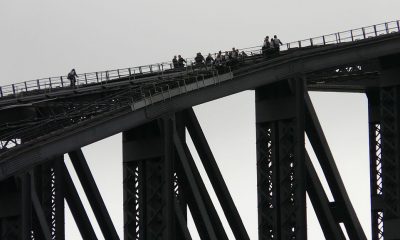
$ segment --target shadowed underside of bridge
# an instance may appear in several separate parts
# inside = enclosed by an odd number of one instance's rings
[[[259,239],[307,239],[306,197],[308,193],[326,239],[345,239],[346,234],[352,239],[367,239],[348,196],[307,91],[363,92],[368,96],[370,153],[372,239],[400,239],[400,114],[400,34],[391,34],[353,42],[288,50],[273,58],[257,55],[245,57],[235,65],[218,68],[209,66],[195,67],[149,74],[120,77],[107,84],[92,84],[79,88],[61,88],[50,92],[39,90],[16,97],[0,97],[0,135],[1,139],[0,166],[0,239],[64,239],[64,200],[66,200],[83,239],[97,239],[79,195],[64,162],[64,153],[69,155],[105,239],[119,239],[82,151],[82,147],[121,132],[123,137],[124,239],[192,239],[186,223],[189,208],[201,239],[228,239],[226,232],[188,147],[186,138],[191,138],[231,229],[236,239],[250,239],[192,107],[196,105],[247,90],[255,90],[256,120],[257,178]],[[334,199],[330,202],[305,148],[305,135],[309,139]]]

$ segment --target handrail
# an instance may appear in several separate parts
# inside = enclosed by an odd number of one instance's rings
[[[292,49],[320,46],[358,41],[364,39],[376,37],[383,35],[400,32],[400,25],[399,20],[397,20],[355,29],[324,35],[317,37],[286,43],[281,46],[281,51],[286,51]],[[174,69],[171,61],[135,67],[119,69],[78,74],[78,78],[76,84],[77,87],[84,87],[85,85],[98,84],[96,83],[106,84],[110,81],[128,77],[129,80],[134,79],[141,75],[150,74],[162,74],[166,71]],[[44,90],[50,90],[71,87],[70,83],[66,76],[52,77],[32,80],[8,85],[0,86],[0,98],[11,97],[19,97],[22,93]],[[239,49],[240,52],[244,52],[248,55],[252,55],[261,54],[261,46],[245,48]],[[193,66],[194,60],[193,58],[186,59],[186,66]],[[215,53],[212,55],[215,57]]]

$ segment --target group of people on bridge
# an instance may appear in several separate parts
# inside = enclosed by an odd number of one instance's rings
[[[206,58],[199,52],[194,59],[195,66],[199,67],[216,66],[214,67],[235,66],[248,55],[244,51],[240,52],[238,49],[232,48],[232,51],[225,51],[224,55],[220,50],[218,53],[214,54],[215,58],[209,53]],[[269,36],[266,36],[262,47],[262,54],[265,56],[275,56],[279,54],[280,48],[283,43],[278,38],[275,34],[273,38],[269,39]],[[177,59],[176,55],[172,60],[174,70],[175,69],[184,68],[186,63],[186,61],[179,54]]]
[[[277,37],[277,35],[274,35],[274,37],[270,39],[269,40],[269,36],[266,36],[262,47],[262,52],[264,56],[271,56],[279,54],[281,44],[282,45],[283,45],[281,41]]]
[[[226,67],[232,67],[237,65],[241,61],[248,56],[244,51],[240,52],[238,49],[232,48],[232,51],[226,51],[223,54],[220,50],[218,53],[214,54],[215,58],[209,53],[206,58],[199,52],[194,59],[195,66],[200,68],[205,67],[209,67],[213,66],[217,68]],[[262,47],[262,54],[265,56],[273,56],[279,54],[280,46],[284,44],[280,41],[275,34],[273,38],[269,39],[269,36],[266,36]],[[172,60],[173,68],[176,69],[180,69],[184,68],[187,63],[185,59],[180,55],[177,56],[175,55]],[[76,84],[76,79],[78,76],[74,68],[68,74],[67,78],[70,80],[70,86],[75,88]]]
[[[208,54],[206,58],[199,52],[200,53],[197,53],[194,59],[194,63],[196,67],[203,67],[214,66],[218,68],[218,67],[227,66],[234,66],[241,60],[248,56],[247,55],[244,51],[240,52],[239,51],[238,49],[232,48],[232,51],[225,51],[224,55],[220,50],[218,53],[214,54],[215,58],[214,59],[211,53]],[[182,55],[178,55],[178,59],[175,55],[173,59],[172,60],[173,66],[176,70],[177,69],[185,67],[185,65],[186,61],[180,56]]]

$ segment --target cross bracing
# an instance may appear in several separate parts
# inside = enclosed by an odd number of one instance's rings
[[[124,207],[124,239],[192,239],[186,225],[188,207],[192,214],[201,239],[227,239],[226,233],[186,143],[185,129],[188,130],[234,235],[236,239],[249,239],[248,235],[199,124],[191,107],[209,101],[246,90],[256,90],[257,161],[259,222],[259,239],[306,239],[305,196],[308,192],[326,239],[344,239],[344,230],[351,239],[366,239],[366,234],[361,227],[345,188],[309,97],[308,91],[337,91],[366,93],[369,100],[371,187],[373,239],[399,239],[400,234],[398,230],[400,202],[399,103],[398,76],[400,64],[400,47],[399,22],[395,21],[285,44],[278,56],[264,56],[258,48],[243,49],[249,53],[234,64],[222,66],[200,66],[189,62],[184,68],[174,69],[169,62],[134,68],[82,74],[76,88],[69,86],[64,77],[42,79],[1,87],[0,102],[0,189],[3,195],[10,195],[10,203],[16,211],[0,217],[2,239],[64,239],[63,201],[67,201],[83,239],[97,239],[65,164],[62,155],[68,152],[105,239],[119,239],[101,196],[80,147],[123,131]],[[305,133],[309,138],[334,198],[333,203],[329,201],[304,147]]]

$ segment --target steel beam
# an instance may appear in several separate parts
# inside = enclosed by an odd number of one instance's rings
[[[381,133],[382,183],[383,207],[383,235],[385,240],[389,240],[400,239],[400,233],[399,229],[400,223],[400,86],[394,86],[392,87],[384,87],[380,89],[380,101]]]
[[[78,228],[83,239],[97,240],[97,237],[94,231],[85,209],[81,201],[78,193],[72,180],[67,168],[64,163],[63,169],[65,189],[65,198],[67,202],[73,216],[76,224]]]
[[[306,188],[310,199],[323,232],[326,240],[344,240],[346,239],[341,229],[339,224],[336,220],[328,198],[324,190],[320,180],[313,165],[309,156],[306,151],[305,159],[305,163],[307,171]]]
[[[174,198],[174,208],[177,221],[179,227],[185,240],[192,240],[192,238],[188,229],[187,224],[186,218],[183,212],[182,211],[180,204],[176,198]]]
[[[214,157],[199,123],[195,114],[192,108],[185,110],[185,123],[204,167],[224,212],[227,220],[236,239],[241,239],[245,240],[250,238],[249,237],[245,228],[235,205]]]
[[[38,219],[41,230],[41,233],[44,239],[49,240],[53,239],[52,238],[49,226],[46,217],[45,213],[43,209],[35,188],[35,181],[34,176],[30,175],[31,179],[30,184],[31,182],[31,196],[33,207],[35,211],[37,219]]]
[[[124,188],[124,211],[125,239],[176,239],[174,235],[175,227],[173,195],[174,197],[174,173],[173,169],[174,155],[172,136],[175,126],[174,118],[169,115],[164,118],[150,123],[123,133]]]
[[[188,164],[190,165],[191,171],[194,177],[207,210],[213,227],[214,227],[217,236],[219,240],[228,240],[228,238],[225,231],[221,221],[206,188],[199,171],[196,165],[188,147],[186,143],[185,143],[181,140]]]
[[[0,239],[9,240],[21,239],[22,233],[21,225],[22,225],[21,213],[22,203],[21,187],[19,187],[21,184],[17,177],[11,177],[5,180],[0,181]],[[29,198],[29,195],[23,196]],[[26,173],[24,173],[20,176],[22,176]]]
[[[174,143],[184,172],[192,195],[201,217],[202,223],[205,227],[207,238],[204,239],[216,240],[218,239],[214,229],[211,223],[212,222],[208,214],[206,209],[206,205],[203,200],[201,194],[198,184],[193,173],[183,144],[177,134],[174,134]],[[197,230],[202,234],[202,228]]]
[[[64,192],[63,169],[63,165],[64,159],[62,155],[51,160],[40,166],[35,167],[32,173],[34,177],[35,181],[35,189],[44,212],[47,223],[50,229],[52,239],[65,239],[65,219]],[[44,237],[39,235],[35,237],[37,238]]]
[[[380,108],[380,94],[379,89],[370,89],[367,91],[368,103],[368,112],[369,134],[369,145],[370,167],[370,183],[371,205],[371,220],[372,240],[379,240],[384,238],[384,224],[383,220],[384,208],[383,202],[382,161],[382,142]]]
[[[164,167],[163,171],[164,179],[163,197],[165,204],[163,215],[163,220],[165,223],[165,234],[163,239],[168,240],[174,240],[174,226],[175,218],[170,216],[174,216],[174,185],[173,181],[174,173],[174,169],[173,165],[174,161],[174,157],[173,134],[175,130],[175,120],[174,116],[167,116],[162,119],[162,123],[164,140]]]
[[[173,176],[175,198],[180,208],[179,212],[181,212],[183,218],[181,219],[176,218],[175,225],[175,234],[176,240],[186,240],[189,236],[184,232],[182,232],[182,224],[187,228],[187,217],[188,203],[185,194],[184,186],[186,183],[184,179],[184,173],[182,169],[179,165],[179,161],[177,152],[173,146],[174,152],[174,163],[173,161],[174,168],[174,178]],[[186,141],[186,129],[184,123],[184,115],[181,111],[175,114],[175,132],[179,135],[180,139],[184,142]]]
[[[135,161],[133,162],[123,163],[123,198],[124,226],[124,239],[128,240],[132,239],[136,240],[141,239],[145,239],[145,215],[142,209],[145,205],[145,192],[144,183],[145,179],[144,172],[144,166],[143,161]]]
[[[21,223],[21,238],[22,240],[26,239],[30,239],[32,234],[32,208],[31,187],[31,178],[30,174],[26,173],[20,176],[21,188]]]
[[[306,132],[311,144],[320,164],[332,193],[335,200],[335,204],[341,214],[341,219],[336,219],[337,222],[343,222],[346,228],[348,234],[351,239],[357,239],[366,240],[365,234],[358,219],[347,193],[335,162],[322,129],[308,93],[305,93],[304,97],[305,101],[305,114],[306,118],[305,125]]]
[[[256,115],[257,149],[257,170],[258,192],[259,240],[274,239],[307,239],[306,218],[306,205],[304,151],[304,103],[303,99],[304,89],[304,79],[294,79],[270,85],[256,89]]]
[[[51,234],[52,238],[65,239],[64,224],[64,205],[63,182],[62,166],[63,160],[63,156],[47,161],[46,163],[36,166],[30,171],[33,179],[34,179],[34,189],[36,192],[40,204],[43,209],[45,218]],[[34,237],[40,239],[44,239],[45,237],[42,232],[38,217],[33,216],[32,232]]]
[[[1,156],[3,160],[0,164],[0,180],[1,180],[27,169],[36,164],[40,164],[48,159],[84,146],[120,132],[133,128],[157,118],[166,113],[180,111],[192,106],[213,100],[246,90],[253,89],[288,78],[294,74],[300,74],[304,72],[311,72],[346,64],[368,60],[386,55],[400,52],[400,35],[391,35],[387,37],[372,41],[359,42],[341,47],[329,46],[319,49],[305,52],[301,54],[284,58],[273,64],[260,64],[251,69],[243,69],[235,74],[233,79],[209,88],[205,88],[175,97],[168,101],[132,111],[115,114],[80,125],[73,129],[69,128],[61,135],[49,136],[37,144],[21,147],[18,151],[10,150],[8,154]]]
[[[81,149],[79,149],[68,153],[75,170],[84,190],[102,232],[105,239],[115,240],[119,239],[119,237],[109,214],[107,210],[98,188]]]

